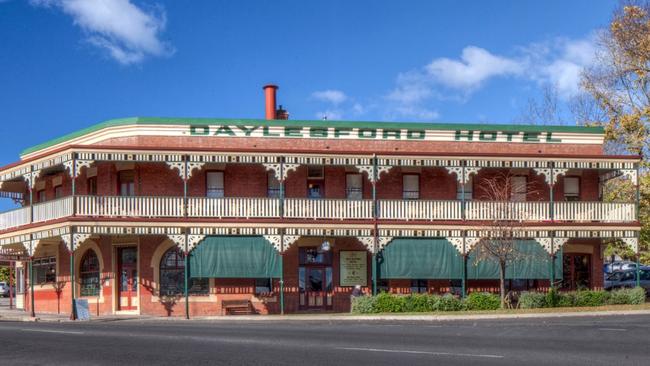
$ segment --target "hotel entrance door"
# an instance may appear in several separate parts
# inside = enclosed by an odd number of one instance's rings
[[[332,308],[332,293],[333,289],[332,280],[331,253],[318,251],[316,248],[300,248],[300,261],[299,274],[300,296],[300,308],[306,310],[326,310]]]
[[[118,310],[138,310],[138,296],[137,292],[138,280],[137,257],[137,247],[124,247],[117,250],[118,264],[118,278],[119,282],[118,287],[119,296],[118,297]]]

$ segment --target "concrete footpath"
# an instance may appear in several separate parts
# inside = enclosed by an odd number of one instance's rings
[[[469,313],[458,312],[445,314],[374,314],[364,315],[342,314],[307,314],[277,315],[231,316],[208,316],[192,317],[189,321],[208,321],[214,322],[225,321],[245,321],[249,322],[266,321],[393,321],[440,321],[465,320],[514,319],[523,319],[575,317],[635,315],[650,315],[650,309],[625,309],[615,310],[574,311],[548,312]],[[21,310],[2,308],[0,312],[0,321],[41,322],[71,322],[69,314],[36,314],[36,317],[31,317],[29,313]],[[142,315],[112,315],[108,316],[91,317],[90,322],[104,322],[120,320],[159,321],[188,321],[183,317],[158,317]]]

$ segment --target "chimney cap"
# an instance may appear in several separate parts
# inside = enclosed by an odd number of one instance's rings
[[[277,85],[273,84],[267,84],[263,86],[263,88],[264,90],[268,88],[279,89],[279,87]]]

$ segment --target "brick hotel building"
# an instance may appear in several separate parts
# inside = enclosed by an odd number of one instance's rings
[[[91,314],[142,314],[166,316],[218,315],[245,312],[269,314],[321,311],[349,312],[351,290],[358,284],[365,291],[456,293],[498,290],[498,266],[488,261],[478,261],[472,250],[486,233],[495,212],[507,207],[508,219],[518,223],[516,234],[521,251],[532,254],[508,267],[507,286],[515,290],[544,289],[552,283],[567,289],[603,287],[603,241],[618,238],[638,252],[638,197],[627,202],[602,202],[602,186],[608,179],[627,179],[638,185],[639,156],[609,156],[603,152],[604,129],[597,127],[403,123],[289,120],[287,111],[276,107],[276,86],[265,86],[266,119],[127,118],[108,121],[25,150],[18,161],[0,169],[0,195],[20,203],[20,207],[0,214],[0,256],[15,263],[18,306],[33,313],[71,312],[74,299],[87,299]],[[481,192],[482,180],[507,172],[513,188],[508,200],[490,202]]]

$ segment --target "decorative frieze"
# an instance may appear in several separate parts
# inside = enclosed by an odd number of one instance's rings
[[[71,178],[76,178],[80,174],[81,168],[85,167],[88,168],[95,162],[92,160],[82,160],[77,159],[73,160],[70,160],[63,162],[63,165],[68,174]]]
[[[340,166],[361,165],[368,165],[372,164],[372,158],[370,157],[337,156],[321,156],[299,155],[287,155],[285,158],[285,164],[310,165],[336,165]]]
[[[537,169],[533,169],[536,173],[544,176],[545,178],[546,183],[550,185],[555,185],[559,176],[564,174],[566,173],[568,169],[562,168],[535,168]]]
[[[287,164],[275,163],[273,164],[263,164],[263,165],[267,171],[273,171],[276,179],[279,181],[285,181],[290,171],[294,171],[301,165],[297,164]]]

